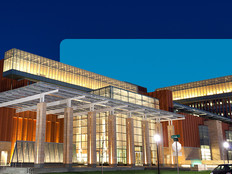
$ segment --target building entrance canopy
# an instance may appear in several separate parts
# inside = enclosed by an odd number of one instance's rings
[[[179,120],[185,119],[183,115],[178,114],[157,109],[139,105],[105,97],[97,95],[92,94],[78,90],[56,85],[43,82],[38,82],[33,84],[23,87],[0,93],[0,107],[6,107],[15,108],[17,113],[27,111],[36,111],[38,103],[43,102],[47,103],[46,114],[55,114],[62,118],[64,114],[64,108],[69,107],[73,107],[73,116],[77,116],[84,115],[91,111],[94,111],[98,113],[108,111],[112,114],[128,114],[129,117],[138,117],[145,118],[162,122],[162,121]]]

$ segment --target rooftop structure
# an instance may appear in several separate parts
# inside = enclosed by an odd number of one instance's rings
[[[7,76],[11,78],[24,78],[33,80],[49,82],[56,83],[70,87],[80,86],[79,89],[88,91],[108,86],[113,86],[121,88],[130,91],[137,92],[137,86],[130,83],[125,82],[114,79],[101,75],[72,66],[40,56],[16,49],[11,49],[5,53],[4,62],[4,68],[3,70],[4,76]]]
[[[179,141],[182,146],[179,159],[180,164],[187,166],[194,165],[196,160],[204,164],[215,164],[222,163],[225,158],[221,143],[225,140],[232,142],[232,131],[231,126],[232,120],[230,116],[231,110],[232,92],[230,88],[232,80],[230,76],[196,82],[159,89],[153,92],[147,93],[143,91],[142,87],[103,76],[29,53],[16,49],[12,49],[5,53],[5,59],[0,61],[0,76],[0,85],[7,88],[1,88],[0,99],[0,151],[0,160],[17,164],[21,163],[29,164],[35,167],[42,167],[48,163],[55,163],[69,168],[73,165],[87,165],[92,168],[103,163],[114,167],[123,165],[132,166],[146,166],[157,165],[157,157],[159,157],[161,164],[175,165],[174,154],[172,148],[172,135],[180,135]],[[154,137],[157,133],[162,137],[158,147]],[[157,148],[159,152],[159,156],[157,156]]]
[[[13,84],[0,92],[0,116],[5,116],[0,122],[7,122],[6,131],[11,136],[10,140],[11,144],[3,147],[11,146],[10,151],[5,150],[9,155],[11,163],[34,163],[34,167],[43,167],[43,163],[63,163],[69,166],[73,164],[96,166],[103,162],[114,166],[121,165],[147,165],[156,164],[156,144],[153,137],[158,132],[162,133],[162,123],[167,122],[171,126],[173,121],[179,121],[185,119],[185,116],[172,112],[159,109],[159,99],[138,93],[144,88],[133,84],[117,80],[71,66],[17,49],[11,49],[5,53],[3,70],[3,80]],[[20,86],[14,85],[22,81],[26,81]],[[100,160],[100,153],[104,156]],[[49,149],[54,152],[49,153]],[[2,68],[3,60],[0,65]]]
[[[218,94],[227,93],[232,92],[232,75],[228,76],[216,78],[205,80],[187,83],[173,86],[161,88],[156,89],[157,91],[167,89],[167,90],[171,90],[173,93],[173,100],[177,100],[188,99],[197,97],[208,96]]]

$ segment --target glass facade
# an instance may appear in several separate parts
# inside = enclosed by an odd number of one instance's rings
[[[134,118],[134,138],[135,154],[135,165],[142,165],[143,163],[143,155],[142,148],[143,144],[142,139],[142,119],[138,118]]]
[[[109,112],[102,113],[98,113],[96,116],[96,151],[97,163],[99,166],[102,162],[104,163],[109,164],[108,143],[108,120]],[[78,164],[87,164],[87,126],[88,128],[87,121],[87,115],[75,117],[74,122],[74,143],[76,146],[76,160]],[[126,119],[129,116],[122,114],[116,114],[116,135],[117,157],[117,165],[127,165],[127,145],[126,134],[127,136],[126,127]],[[135,157],[135,165],[143,165],[143,155],[142,148],[143,144],[142,139],[142,119],[135,117],[134,120],[134,135]],[[154,140],[155,130],[155,122],[150,120],[149,125],[149,133],[150,137],[149,138],[150,142],[151,154],[151,158],[152,164],[156,164],[156,145]]]
[[[11,163],[34,163],[34,148],[35,142],[29,141],[16,141]],[[62,163],[63,161],[63,144],[61,143],[49,143],[45,142],[45,155],[44,162],[47,163]],[[73,150],[74,148],[73,155],[73,163],[77,163],[75,151],[76,148],[74,144],[73,146]]]
[[[232,92],[232,76],[227,76],[223,77],[205,80],[194,82],[184,84],[173,86],[162,88],[156,89],[158,90],[156,91],[165,89],[173,91],[173,100],[178,100],[190,98],[205,96],[217,94]]]
[[[102,162],[105,163],[109,163],[109,157],[107,151],[108,153],[108,114],[109,116],[108,112],[104,112],[106,113],[101,113],[97,114],[96,119],[96,144],[97,162],[98,164],[102,164]]]
[[[159,109],[159,100],[152,97],[147,96],[135,93],[130,91],[126,91],[126,90],[111,86],[110,86],[108,87],[107,87],[99,89],[92,91],[91,92],[91,93],[102,96],[112,98],[118,100],[127,102],[144,106],[154,108]]]
[[[88,135],[87,131],[88,127],[87,115],[81,115],[83,116],[74,117],[73,124],[73,162],[82,165],[87,165],[88,161],[87,149],[88,139],[87,140]],[[109,112],[102,113],[96,113],[96,153],[97,163],[99,166],[102,162],[105,164],[109,164],[108,137],[108,120]],[[126,121],[127,115],[121,114],[115,115],[116,119],[116,138],[117,162],[118,166],[127,164],[127,142]],[[12,163],[34,163],[34,142],[24,141],[16,141],[13,155],[12,159]],[[135,157],[135,165],[143,165],[143,147],[142,134],[142,119],[138,117],[133,117],[134,129],[134,135]],[[63,143],[49,143],[45,142],[45,163],[63,163]],[[154,140],[155,130],[155,121],[149,121],[149,137],[151,153],[151,163],[156,165],[156,144]]]
[[[82,164],[87,164],[87,115],[81,115],[83,116],[74,117],[73,124],[73,138],[74,138],[73,142],[76,146],[76,150],[75,151],[76,153],[77,163]]]
[[[127,160],[126,159],[127,157],[126,152],[127,148],[126,144],[127,146],[126,137],[126,118],[129,116],[121,114],[117,114],[116,119],[116,133],[117,139],[116,137],[117,144],[116,142],[117,146],[117,161],[119,165],[122,164],[127,164]]]
[[[22,51],[15,49],[11,49],[5,53],[4,68],[4,72],[11,70],[15,70],[55,80],[92,89],[91,93],[102,96],[114,99],[147,107],[159,109],[159,100],[149,96],[143,95],[137,93],[137,86],[132,84],[116,80],[74,67],[49,59]],[[79,115],[73,118],[73,141],[74,145],[73,156],[73,162],[83,165],[87,165],[88,161],[88,115]],[[109,112],[96,113],[96,161],[98,165],[102,163],[109,163],[108,136],[108,120]],[[129,116],[125,114],[116,114],[116,139],[117,161],[117,165],[127,165],[127,144],[126,119]],[[34,142],[18,141],[17,140],[12,162],[34,163]],[[143,165],[142,118],[137,117],[133,117],[134,129],[135,162],[136,165]],[[55,143],[45,143],[45,163],[63,163],[63,144]],[[149,126],[151,157],[152,164],[156,164],[156,145],[153,138],[155,134],[155,122],[149,120]]]
[[[157,164],[157,148],[156,143],[154,137],[155,133],[156,135],[155,126],[155,121],[152,121],[152,119],[149,123],[149,138],[151,153],[151,164]]]
[[[61,63],[53,60],[23,51],[16,49],[11,49],[5,53],[4,61],[4,65],[3,72],[5,72],[12,69],[31,74],[44,77],[55,80],[92,89],[96,89],[112,85],[126,90],[137,92],[137,86],[129,83],[117,80],[88,71],[78,68]]]
[[[211,151],[210,142],[208,130],[208,127],[203,125],[200,125],[199,128],[200,142],[201,152],[202,160],[211,160]]]

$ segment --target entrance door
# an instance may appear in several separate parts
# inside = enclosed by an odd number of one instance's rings
[[[144,165],[143,164],[142,157],[142,146],[135,146],[135,165],[140,166]]]
[[[143,165],[142,160],[142,152],[135,152],[135,165],[136,165],[138,166]]]

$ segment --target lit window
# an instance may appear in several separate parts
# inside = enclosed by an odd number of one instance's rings
[[[206,145],[201,145],[201,150],[202,160],[211,160],[211,153],[210,146]]]
[[[202,160],[211,160],[211,155],[210,142],[209,138],[208,127],[203,125],[200,125],[199,127],[200,143]]]
[[[226,139],[226,141],[230,143],[230,147],[232,143],[232,131],[225,131]],[[229,157],[230,161],[232,158],[232,151],[230,150],[228,151]]]

